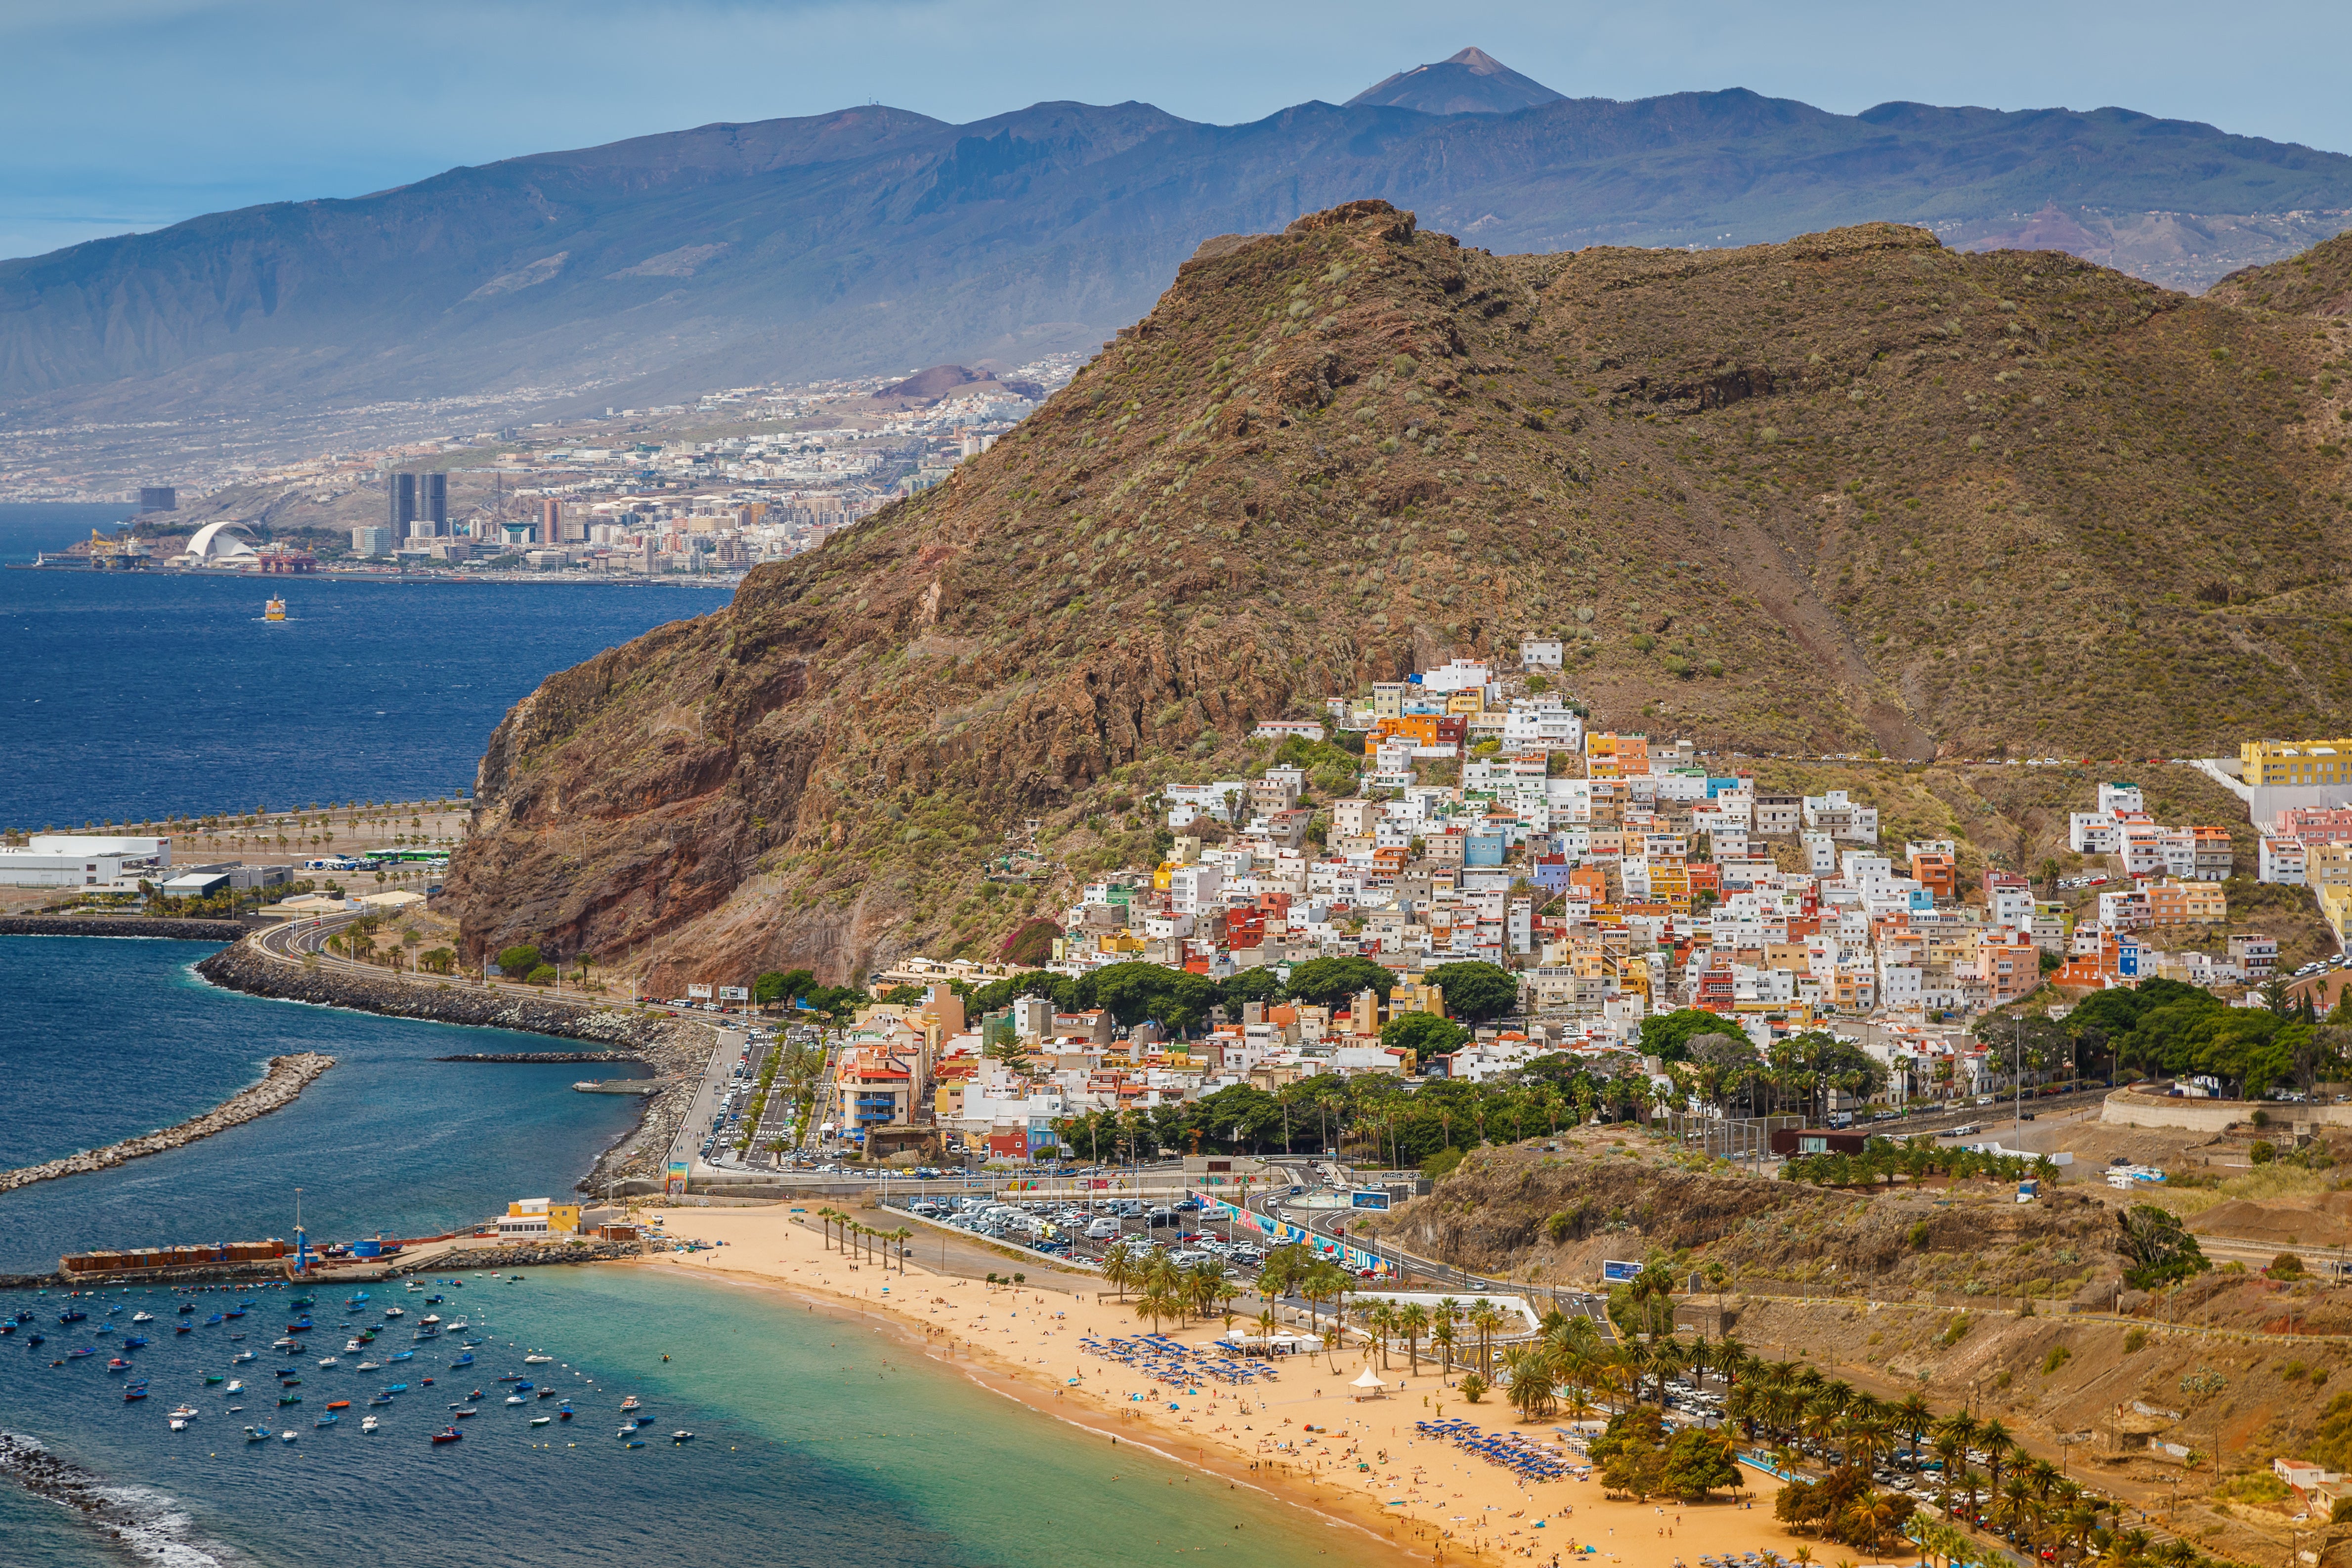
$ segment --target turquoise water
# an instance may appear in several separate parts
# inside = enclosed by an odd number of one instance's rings
[[[756,1563],[1110,1568],[1213,1561],[1221,1568],[1290,1567],[1323,1553],[1361,1555],[1368,1538],[1216,1479],[1078,1431],[974,1385],[866,1322],[807,1310],[786,1296],[635,1267],[530,1270],[520,1284],[468,1276],[438,1310],[489,1325],[465,1376],[420,1350],[392,1407],[369,1412],[364,1399],[395,1375],[312,1365],[343,1343],[325,1336],[395,1301],[415,1321],[422,1297],[381,1285],[355,1319],[321,1296],[296,1405],[281,1421],[270,1373],[289,1291],[257,1291],[247,1343],[263,1351],[238,1416],[202,1373],[228,1369],[224,1323],[131,1353],[152,1397],[128,1406],[101,1356],[49,1367],[69,1335],[56,1325],[55,1299],[1,1298],[8,1306],[38,1305],[51,1342],[37,1354],[0,1340],[0,1423],[103,1475],[140,1478],[144,1542],[185,1563],[541,1568],[587,1562],[659,1567]],[[5,1559],[17,1568],[89,1568],[121,1561],[119,1548],[56,1523],[57,1506],[0,1492],[0,1528],[11,1528]],[[561,1389],[580,1415],[534,1431],[526,1422],[558,1401],[505,1406],[499,1372],[522,1373]],[[426,1434],[449,1421],[449,1398],[480,1388],[464,1441],[435,1448]],[[643,1449],[624,1448],[615,1436],[624,1394],[654,1417]],[[108,1292],[121,1323],[142,1303],[172,1321],[167,1292]],[[244,1443],[236,1428],[257,1418],[299,1432],[298,1442]],[[190,1432],[170,1433],[165,1413],[184,1397],[202,1412]],[[355,1398],[331,1429],[310,1425],[328,1399]],[[410,1346],[404,1329],[391,1328],[367,1352]],[[524,1367],[527,1350],[555,1355],[555,1365]],[[197,1294],[201,1318],[231,1298]],[[363,1436],[358,1418],[373,1412],[385,1429]]]
[[[260,1077],[268,1056],[304,1051],[328,1051],[339,1061],[291,1105],[197,1143],[99,1173],[47,1182],[0,1196],[0,1272],[53,1270],[61,1253],[100,1247],[290,1236],[298,1185],[309,1233],[320,1239],[436,1234],[502,1210],[510,1197],[562,1195],[636,1119],[635,1100],[573,1092],[580,1078],[636,1075],[635,1065],[434,1063],[431,1057],[467,1051],[547,1051],[579,1048],[548,1037],[451,1027],[246,997],[209,987],[189,970],[216,945],[184,942],[0,936],[0,1130],[8,1166],[34,1163],[181,1121]]]

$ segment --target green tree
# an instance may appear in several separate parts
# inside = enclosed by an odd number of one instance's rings
[[[761,973],[756,978],[752,988],[754,1002],[762,1006],[792,1002],[807,995],[815,987],[815,977],[806,968],[797,968],[790,971]]]
[[[1669,1062],[1687,1059],[1690,1040],[1698,1036],[1723,1033],[1726,1021],[1718,1015],[1697,1009],[1685,1009],[1643,1019],[1641,1025],[1641,1050]]]
[[[1470,1040],[1471,1031],[1435,1014],[1418,1012],[1397,1015],[1381,1028],[1380,1038],[1384,1048],[1412,1050],[1418,1061],[1425,1064],[1433,1056],[1453,1051]]]
[[[1658,1490],[1692,1505],[1705,1500],[1715,1489],[1736,1490],[1744,1484],[1728,1433],[1693,1427],[1676,1433],[1665,1445],[1657,1479]]]
[[[1449,1013],[1475,1021],[1484,1021],[1517,1011],[1519,1000],[1519,984],[1508,971],[1490,963],[1473,961],[1444,964],[1429,970],[1425,982],[1441,988]]]
[[[1339,1007],[1368,988],[1385,1000],[1395,985],[1396,972],[1369,958],[1350,956],[1312,959],[1293,968],[1286,990],[1293,998],[1325,1007]]]
[[[541,951],[536,945],[521,944],[500,950],[495,961],[504,975],[519,977],[527,977],[541,966]]]
[[[2146,1289],[2191,1276],[2211,1267],[2194,1236],[2187,1231],[2179,1218],[2153,1205],[2134,1205],[2122,1216],[2117,1248],[2132,1265],[2126,1272],[2126,1282],[2137,1289]]]

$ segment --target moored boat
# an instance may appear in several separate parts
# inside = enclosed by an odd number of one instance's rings
[[[463,1432],[453,1425],[432,1436],[431,1441],[436,1444],[450,1443],[459,1441],[463,1437]]]

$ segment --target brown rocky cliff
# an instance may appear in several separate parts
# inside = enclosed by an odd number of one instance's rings
[[[1491,257],[1367,201],[1189,261],[1156,308],[991,452],[808,555],[755,570],[727,610],[654,633],[551,679],[500,726],[481,768],[479,821],[448,879],[471,955],[526,938],[594,956],[658,989],[806,964],[835,981],[909,951],[986,954],[1025,917],[1066,902],[1079,876],[1153,858],[1151,798],[1167,781],[1233,776],[1251,727],[1454,654],[1513,653],[1523,632],[1570,640],[1568,684],[1601,727],[1687,734],[1717,750],[2202,754],[2240,731],[2330,733],[2352,715],[2352,625],[2311,617],[2264,626],[2261,601],[2316,584],[2341,557],[2340,452],[2310,434],[2322,343],[2256,313],[2194,301],[2054,254],[1951,255],[1923,231],[1880,225],[1744,250]],[[1037,822],[1058,883],[985,883],[982,862]],[[2199,608],[2200,585],[2224,580],[2230,612]]]

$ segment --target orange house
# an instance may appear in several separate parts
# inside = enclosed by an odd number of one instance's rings
[[[1932,896],[1939,900],[1948,900],[1957,896],[1957,863],[1954,856],[1946,852],[1920,851],[1910,855],[1910,876],[1928,890]]]

